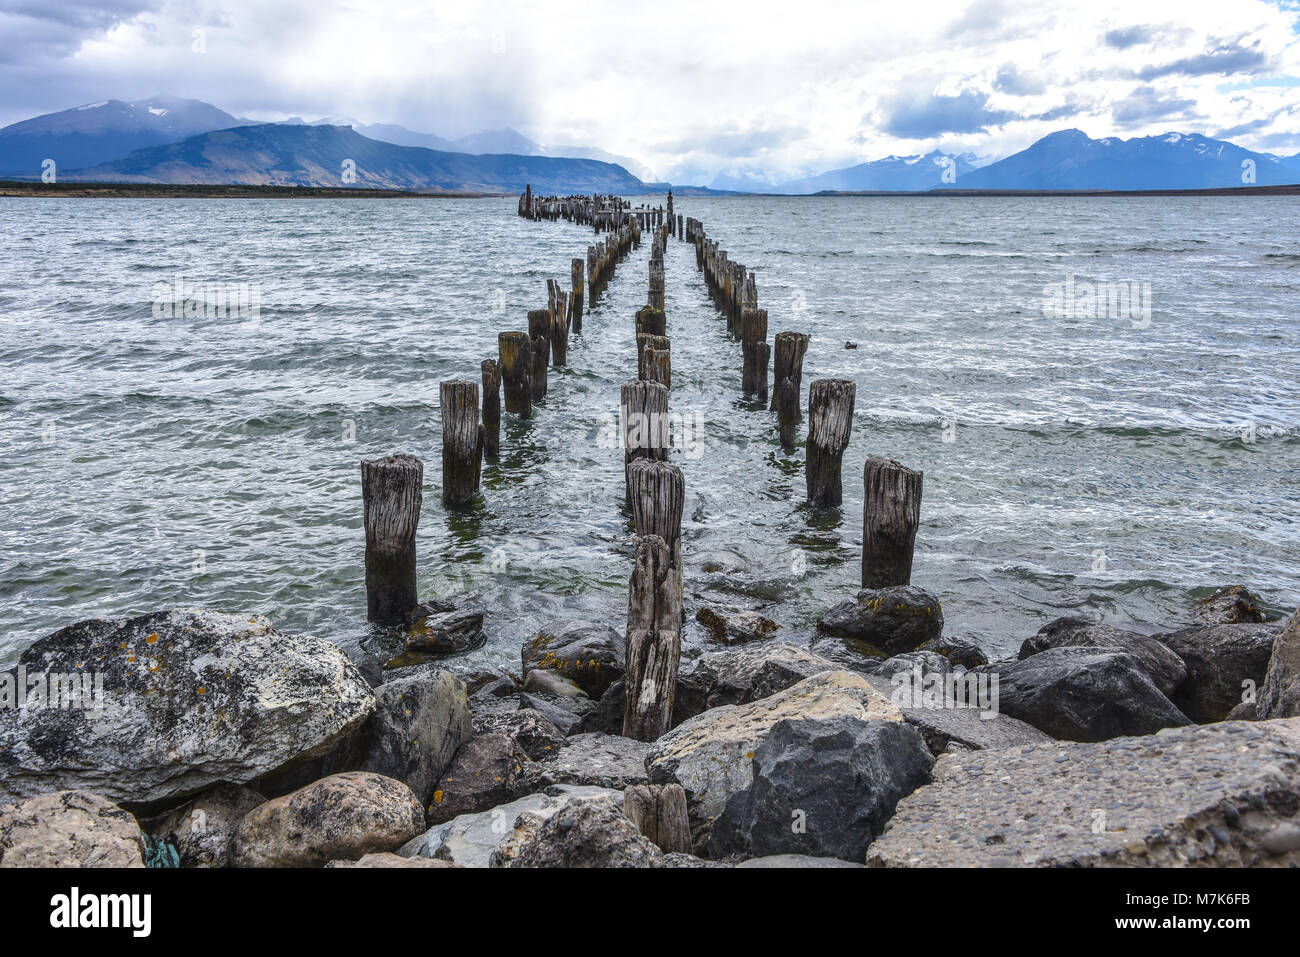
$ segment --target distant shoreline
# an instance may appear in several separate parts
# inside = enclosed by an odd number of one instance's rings
[[[431,192],[380,188],[285,186],[241,184],[170,184],[91,182],[46,183],[0,179],[0,197],[127,198],[374,198],[378,199],[491,198],[514,196],[514,192],[482,192],[460,191]],[[1300,196],[1300,184],[1286,185],[1226,187],[1160,190],[1044,190],[966,189],[825,191],[809,194],[753,193],[719,191],[706,194],[722,198],[920,198],[924,197],[955,198],[1101,197]],[[678,196],[693,195],[691,186],[677,189]],[[661,195],[655,192],[634,195]]]
[[[92,182],[43,183],[0,179],[0,197],[89,198],[376,198],[381,199],[484,198],[514,195],[505,193],[457,191],[437,192],[421,192],[395,189],[219,184],[164,184]]]

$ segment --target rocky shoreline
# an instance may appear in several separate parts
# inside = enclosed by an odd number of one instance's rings
[[[815,634],[792,639],[754,610],[702,607],[697,618],[711,635],[708,647],[677,679],[671,730],[649,743],[623,737],[625,639],[605,623],[556,620],[521,641],[520,671],[457,672],[455,654],[479,641],[486,609],[476,598],[421,605],[401,627],[413,663],[431,651],[451,657],[389,669],[358,667],[327,640],[276,632],[266,618],[193,609],[79,623],[36,641],[0,682],[0,867],[540,867],[1295,866],[1300,864],[1300,610],[1285,621],[1265,621],[1257,598],[1240,586],[1223,590],[1192,610],[1192,620],[1155,636],[1081,618],[1060,618],[1025,640],[1016,658],[994,662],[968,640],[945,636],[940,602],[914,586],[864,590],[823,613]]]

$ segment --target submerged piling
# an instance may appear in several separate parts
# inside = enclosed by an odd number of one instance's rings
[[[806,480],[808,501],[816,506],[835,507],[842,505],[842,482],[841,469],[843,453],[849,442],[856,387],[852,380],[834,379],[818,379],[811,382],[809,394],[809,428],[806,449]]]

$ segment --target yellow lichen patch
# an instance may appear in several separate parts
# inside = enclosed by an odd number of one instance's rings
[[[151,644],[155,644],[159,639],[159,635],[155,632],[150,634],[146,639],[146,643]]]
[[[196,692],[200,695],[202,695],[206,694],[206,688],[204,687],[199,687]]]
[[[443,790],[436,790],[433,795],[434,804],[440,804],[443,798]]]

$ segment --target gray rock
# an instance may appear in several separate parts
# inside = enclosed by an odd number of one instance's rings
[[[1051,736],[1024,722],[1001,712],[999,700],[989,676],[985,675],[982,693],[978,683],[981,679],[978,672],[952,676],[951,694],[936,694],[932,707],[922,688],[920,695],[904,684],[905,671],[887,679],[875,674],[866,679],[900,709],[906,721],[919,730],[932,754],[937,755],[960,749],[972,750],[1002,748],[1053,740]],[[969,705],[964,707],[946,706],[945,701]]]
[[[37,641],[19,659],[30,677],[38,672],[103,675],[102,709],[22,708],[0,726],[0,799],[69,788],[87,790],[136,806],[179,799],[221,782],[245,783],[292,763],[326,754],[367,719],[375,703],[368,684],[338,647],[321,638],[275,633],[266,617],[195,611],[162,612],[129,619],[83,621]]]
[[[348,738],[340,749],[323,759],[323,776],[346,771],[370,771],[403,781],[422,803],[427,804],[437,782],[450,764],[458,749],[472,737],[471,714],[464,684],[446,671],[433,671],[391,681],[375,689],[375,710],[360,729]]]
[[[779,642],[768,642],[704,654],[690,675],[704,689],[707,707],[711,708],[729,704],[739,704],[766,697],[823,671],[838,670],[835,663],[807,649]]]
[[[622,808],[623,796],[620,792],[601,788],[557,786],[478,813],[465,814],[433,827],[398,850],[401,856],[434,858],[452,862],[463,867],[488,867],[495,860],[500,867],[517,855],[521,845],[515,831],[515,823],[525,811],[545,818],[570,801],[602,801],[616,808]]]
[[[953,673],[953,665],[948,658],[937,653],[919,650],[892,656],[880,662],[873,675],[887,681],[900,673],[917,673],[918,667],[920,675],[947,675]]]
[[[1022,643],[1019,653],[1020,660],[1050,648],[1060,647],[1115,648],[1133,655],[1140,663],[1155,685],[1168,697],[1174,693],[1187,677],[1187,668],[1182,659],[1161,641],[1139,633],[1120,629],[1084,617],[1063,617],[1043,626],[1037,634]]]
[[[401,868],[405,869],[416,868],[456,868],[455,864],[445,861],[422,857],[403,857],[392,852],[368,853],[356,861],[346,860],[335,860],[327,864],[325,868],[368,869]]]
[[[40,795],[0,807],[0,868],[144,868],[144,840],[136,821],[132,815],[101,796],[85,792],[64,790]]]
[[[588,698],[576,698],[540,693],[523,693],[519,698],[521,707],[534,709],[546,717],[565,736],[584,730],[580,726],[586,717],[598,710],[598,703]]]
[[[405,643],[407,651],[441,655],[461,653],[482,643],[485,608],[476,596],[460,596],[452,601],[428,600],[406,615]]]
[[[793,718],[777,722],[754,754],[751,786],[732,796],[710,832],[709,856],[792,854],[862,861],[869,843],[879,833],[900,798],[929,781],[934,759],[914,726],[893,720],[864,721],[854,716],[842,715],[821,719]]]
[[[479,812],[509,801],[517,794],[517,779],[530,760],[513,738],[506,734],[496,733],[473,738],[459,749],[451,764],[438,782],[426,807],[426,821],[431,825],[444,822],[462,814]]]
[[[639,832],[619,808],[602,802],[569,802],[544,819],[531,812],[523,812],[515,822],[516,840],[520,842],[518,853],[511,859],[494,859],[493,865],[517,868],[607,868],[664,867],[663,852]]]
[[[916,651],[930,651],[948,658],[951,663],[968,669],[975,668],[988,663],[987,657],[974,641],[966,638],[940,636],[924,643]]]
[[[1132,655],[1117,650],[1080,647],[1051,648],[1017,662],[992,664],[975,670],[975,674],[999,675],[999,710],[1062,740],[1099,741],[1123,735],[1149,734],[1166,727],[1186,725],[1191,722],[1153,683],[1139,661]]]
[[[823,614],[818,623],[819,630],[827,635],[858,640],[879,649],[887,655],[913,651],[926,642],[938,638],[942,633],[943,617],[940,605],[936,598],[921,589],[911,586],[896,586],[882,589],[861,589],[854,599],[841,602]]]
[[[868,849],[869,866],[997,867],[1002,866],[1298,866],[1300,855],[1287,838],[1300,806],[1300,718],[1254,723],[1233,722],[1165,730],[1150,736],[1121,738],[1099,743],[1058,743],[945,756],[935,764],[933,782],[901,800],[883,835]]]
[[[229,862],[229,849],[235,833],[245,815],[266,802],[266,797],[244,786],[226,784],[210,789],[149,825],[147,829],[153,835],[167,839],[176,847],[182,867],[226,867]]]
[[[1200,623],[1215,624],[1262,623],[1268,619],[1261,597],[1241,585],[1234,585],[1219,590],[1209,597],[1199,600],[1196,604],[1193,617]]]
[[[556,621],[543,626],[537,634],[523,644],[522,651],[523,674],[538,669],[552,670],[573,681],[592,699],[599,699],[613,682],[621,678],[625,670],[626,650],[625,638],[620,632],[606,625],[571,621]]]
[[[273,799],[247,813],[240,822],[230,847],[230,863],[237,867],[322,867],[334,859],[357,859],[370,852],[392,851],[419,834],[423,826],[423,813],[418,800],[405,783],[371,772],[349,772],[324,778],[286,796]]]
[[[866,865],[831,857],[814,857],[798,854],[778,854],[753,858],[737,863],[736,868],[756,869],[760,868],[791,869],[861,868]]]
[[[565,745],[567,740],[555,725],[539,711],[531,708],[520,709],[492,712],[473,716],[473,731],[476,736],[498,733],[506,734],[513,739],[530,759],[537,761],[556,755]]]
[[[775,725],[786,718],[827,718],[846,715],[864,720],[903,720],[902,713],[860,675],[841,671],[818,674],[771,696],[746,704],[714,708],[689,720],[652,743],[646,762],[651,783],[680,783],[686,791],[695,848],[705,848],[710,828],[733,796],[751,785],[753,756]]]
[[[875,674],[887,658],[887,654],[879,649],[860,640],[820,634],[813,635],[808,649],[814,654],[833,663],[834,667],[866,675]]]
[[[547,669],[531,669],[525,677],[524,690],[531,693],[552,695],[570,698],[583,698],[588,697],[577,683],[562,675],[558,671]]]
[[[621,734],[623,729],[625,702],[625,687],[623,679],[619,679],[608,688],[595,707],[584,714],[571,730],[570,734],[597,732],[609,734]],[[671,722],[672,728],[707,709],[706,691],[701,680],[692,674],[678,675]]]
[[[542,790],[555,785],[581,785],[623,790],[632,785],[648,782],[645,761],[650,744],[617,735],[587,733],[570,736],[565,747],[543,760],[525,764],[515,783],[515,794],[521,794]]]
[[[1258,718],[1263,719],[1294,717],[1300,715],[1300,608],[1285,623],[1272,648],[1269,665],[1256,702]]]
[[[1237,720],[1246,721],[1253,721],[1258,720],[1257,705],[1255,701],[1245,701],[1234,707],[1228,714],[1224,720],[1231,721]]]
[[[1195,722],[1204,723],[1223,720],[1231,709],[1243,700],[1246,688],[1256,689],[1263,683],[1274,641],[1279,633],[1281,626],[1277,622],[1260,624],[1227,624],[1194,626],[1156,637],[1184,660],[1187,668],[1187,678],[1173,697],[1174,702]]]
[[[695,616],[696,620],[708,630],[714,640],[726,644],[737,644],[764,640],[773,636],[780,626],[775,621],[755,611],[730,608],[706,604],[698,609]]]

